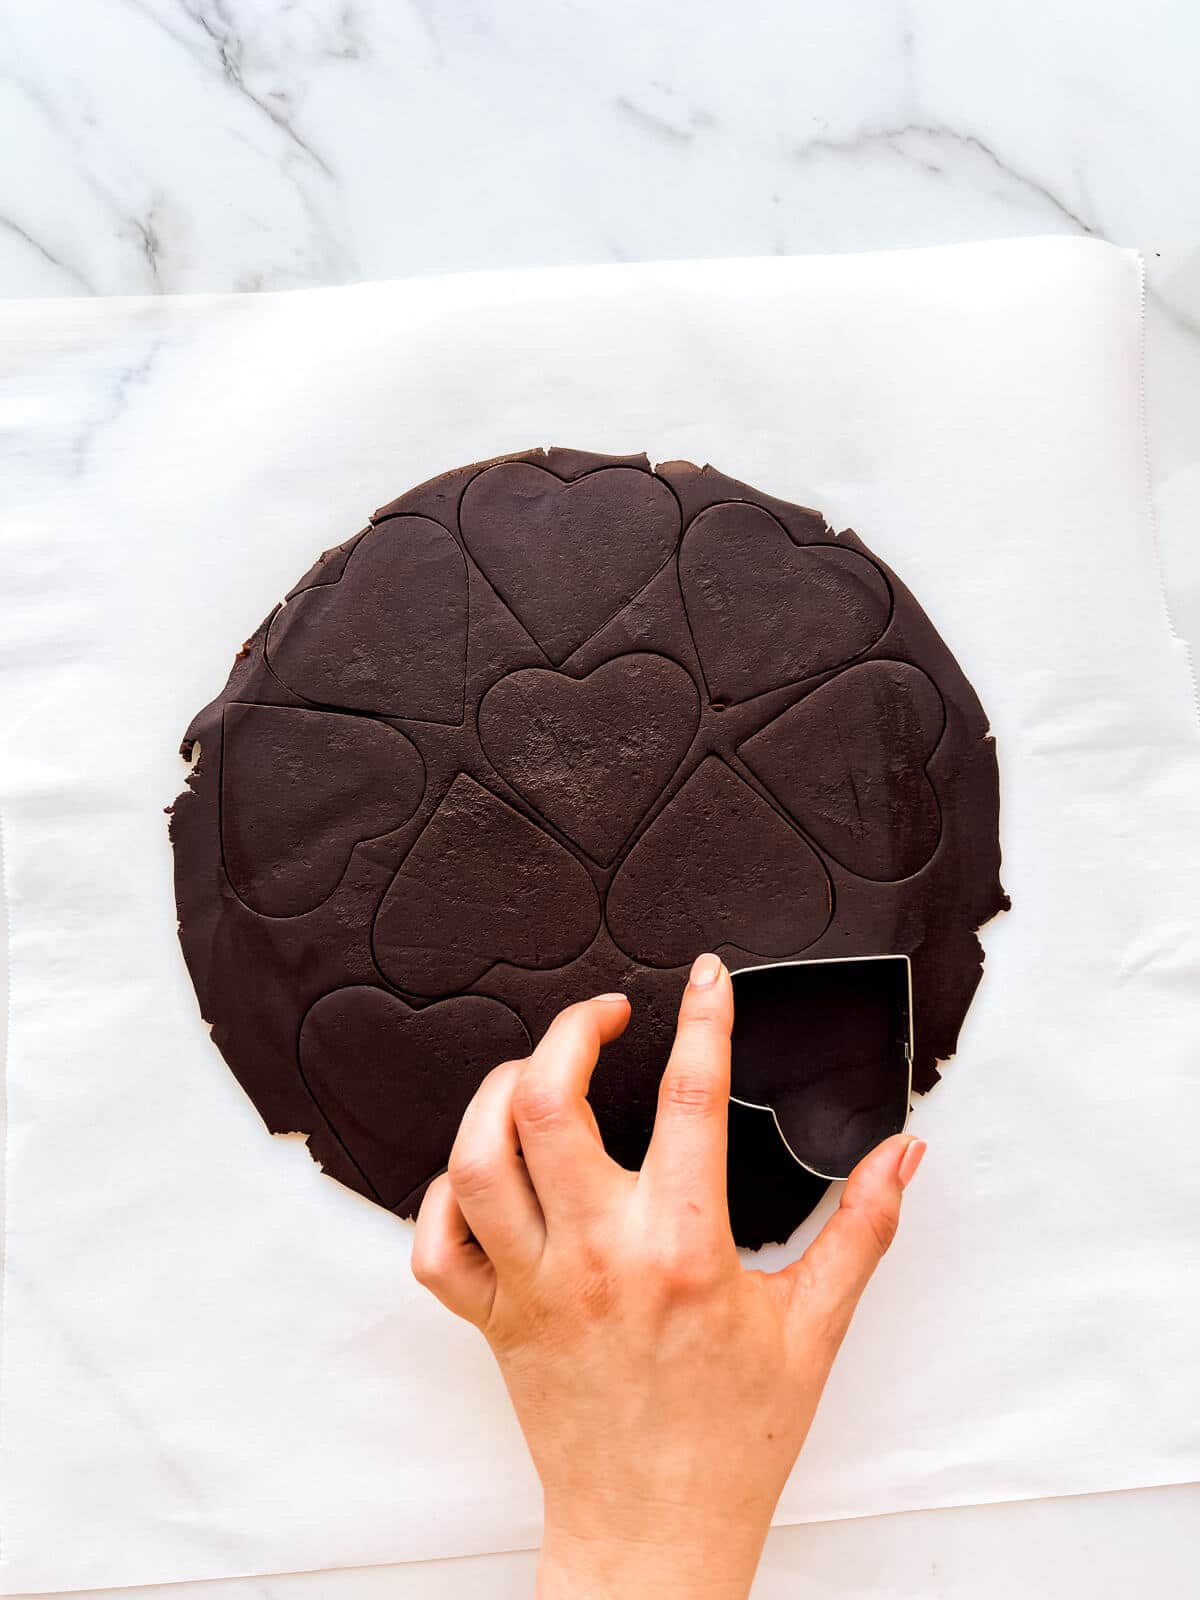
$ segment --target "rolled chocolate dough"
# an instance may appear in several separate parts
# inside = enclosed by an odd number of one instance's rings
[[[239,651],[224,691],[191,722],[181,749],[194,764],[171,817],[180,941],[212,1037],[272,1132],[302,1132],[327,1173],[405,1217],[446,1161],[461,1112],[490,1066],[526,1052],[560,1006],[593,993],[623,989],[634,1007],[627,1034],[604,1051],[591,1096],[608,1150],[629,1168],[641,1163],[688,962],[715,948],[733,969],[766,961],[900,953],[911,957],[915,1023],[914,1088],[928,1091],[955,1042],[983,966],[976,929],[1008,903],[1000,885],[996,752],[978,698],[912,595],[852,531],[835,534],[818,513],[775,500],[708,468],[553,449],[471,466],[434,478],[381,509],[355,538],[325,554]],[[731,1108],[728,1194],[736,1239],[748,1247],[787,1238],[827,1186],[792,1160],[768,1112]]]

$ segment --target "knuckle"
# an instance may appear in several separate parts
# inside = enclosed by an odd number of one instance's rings
[[[707,1033],[714,1029],[724,1031],[729,1007],[719,985],[714,988],[700,991],[688,988],[685,1013],[680,1022],[682,1028],[694,1027]]]
[[[707,1295],[722,1275],[715,1252],[675,1236],[665,1235],[650,1247],[648,1266],[661,1295],[670,1301],[685,1301]]]
[[[411,1260],[411,1269],[414,1279],[424,1288],[431,1289],[443,1282],[445,1275],[445,1265],[439,1250],[418,1238],[414,1243]]]
[[[587,1018],[587,1002],[575,1002],[559,1010],[552,1019],[543,1037],[558,1036],[580,1028]]]
[[[676,1259],[667,1273],[665,1283],[671,1298],[678,1302],[689,1302],[707,1297],[711,1292],[716,1281],[716,1275],[709,1264],[701,1258]]]
[[[516,1086],[513,1096],[513,1110],[516,1121],[529,1128],[544,1130],[558,1126],[563,1121],[567,1108],[566,1098],[561,1087],[543,1076],[526,1073]]]
[[[661,1093],[664,1105],[670,1111],[688,1115],[704,1116],[713,1114],[724,1105],[725,1099],[713,1074],[698,1061],[686,1059],[671,1065],[664,1076]]]
[[[489,1155],[479,1152],[457,1149],[452,1152],[447,1170],[451,1188],[458,1197],[475,1198],[489,1191],[496,1181],[497,1171],[496,1163]]]
[[[488,1074],[489,1078],[497,1078],[518,1075],[528,1063],[528,1058],[520,1058],[502,1061]]]
[[[880,1256],[885,1255],[894,1240],[898,1229],[898,1215],[894,1210],[885,1206],[873,1205],[865,1208],[865,1221],[869,1228]]]

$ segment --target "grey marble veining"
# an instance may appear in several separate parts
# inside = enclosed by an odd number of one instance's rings
[[[558,262],[891,247],[1030,232],[1084,232],[1160,252],[1163,301],[1200,320],[1175,274],[1200,239],[1199,132],[1191,88],[1200,17],[1187,0],[1150,0],[1141,8],[1018,1],[1002,9],[947,0],[873,0],[841,9],[801,0],[675,7],[664,3],[464,0],[117,0],[107,6],[15,0],[0,28],[0,282],[5,294],[124,293],[282,288],[420,273]]]
[[[1110,1],[863,0],[852,8],[805,0],[699,0],[686,7],[649,0],[223,0],[10,0],[0,25],[0,295],[137,294],[278,289],[490,267],[891,248],[1029,233],[1078,232],[1141,248],[1148,259],[1152,437],[1165,553],[1181,627],[1200,637],[1200,570],[1187,532],[1200,514],[1195,417],[1200,410],[1200,122],[1193,105],[1200,13],[1191,0]]]

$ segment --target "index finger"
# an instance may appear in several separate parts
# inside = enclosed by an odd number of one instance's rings
[[[585,1095],[602,1046],[622,1034],[631,1014],[626,996],[614,994],[576,1003],[559,1012],[523,1066],[513,1092],[512,1111],[528,1173],[550,1230],[558,1223],[575,1221],[601,1210],[614,1178],[621,1170],[604,1151],[597,1123]]]
[[[729,1235],[726,1159],[730,1081],[730,1038],[733,1020],[733,996],[729,973],[716,955],[704,954],[694,961],[681,1003],[675,1039],[660,1087],[654,1131],[638,1182],[681,1215],[690,1214],[707,1230]]]

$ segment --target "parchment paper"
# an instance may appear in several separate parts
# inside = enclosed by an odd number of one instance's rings
[[[868,257],[564,270],[254,297],[17,304],[0,308],[3,568],[0,632],[0,789],[10,950],[2,1406],[3,1583],[8,1593],[374,1563],[532,1545],[538,1536],[537,1487],[484,1344],[410,1282],[410,1228],[320,1176],[297,1139],[270,1139],[208,1039],[177,950],[164,808],[183,782],[176,746],[189,718],[223,683],[233,650],[323,548],[352,534],[375,506],[438,470],[539,442],[704,461],[854,527],[913,587],[982,696],[999,742],[1008,915],[984,930],[988,966],[956,1059],[911,1124],[931,1145],[899,1238],[859,1316],[779,1518],[785,1522],[1163,1483],[1200,1476],[1195,1220],[1200,1206],[1199,728],[1186,654],[1168,629],[1154,555],[1141,417],[1141,287],[1135,258],[1097,244],[1058,240]]]

